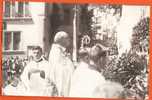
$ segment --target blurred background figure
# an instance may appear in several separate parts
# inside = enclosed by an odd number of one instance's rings
[[[28,59],[24,58],[23,58],[16,56],[17,57],[12,57],[9,59],[3,59],[2,67],[3,65],[2,70],[3,76],[2,74],[3,80],[3,88],[12,82],[14,78],[15,77],[19,78],[23,71],[25,66],[26,66]]]

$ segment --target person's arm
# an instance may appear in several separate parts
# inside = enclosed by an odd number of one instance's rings
[[[53,81],[55,81],[55,79],[53,78],[55,78],[54,74],[56,74],[55,71],[56,67],[58,67],[60,65],[62,57],[61,59],[61,53],[60,49],[54,46],[53,46],[51,50],[50,49],[49,60],[49,66],[48,70],[49,68],[48,72],[49,71],[47,75],[49,75],[46,77]]]
[[[59,76],[58,73],[59,71],[60,73],[60,69],[58,68],[60,68],[62,64],[61,65],[62,61],[62,58],[60,49],[54,46],[53,48],[52,46],[52,48],[49,55],[49,73],[47,77],[47,79],[48,85],[54,83],[56,86],[59,94],[57,95],[60,95],[61,90],[60,86],[61,88],[61,81],[58,76]]]
[[[29,71],[30,67],[29,69],[30,66],[28,64],[24,69],[22,74],[20,78],[21,78],[21,80],[23,83],[26,89],[29,90],[29,73],[28,75]]]
[[[50,64],[47,62],[46,61],[45,67],[44,71],[45,69],[45,79],[44,77],[46,86],[45,89],[44,94],[47,96],[57,96],[58,94],[57,88],[55,83],[52,81],[52,77],[50,75],[51,69],[50,68]],[[41,74],[42,74],[42,73],[41,72]]]

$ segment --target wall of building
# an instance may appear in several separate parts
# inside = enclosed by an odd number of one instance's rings
[[[21,37],[20,50],[26,51],[27,47],[27,46],[34,45],[41,45],[39,46],[43,47],[43,42],[44,26],[44,17],[45,3],[41,3],[31,2],[29,3],[29,7],[32,18],[33,23],[29,24],[20,23],[16,24],[15,22],[15,24],[11,23],[10,25],[8,22],[7,27],[7,31],[21,31]]]
[[[44,29],[45,33],[44,31],[44,50],[46,54],[47,57],[51,48],[51,46],[54,40],[54,35],[55,37],[56,32],[61,31],[66,31],[70,36],[72,41],[73,35],[73,5],[69,4],[57,4],[47,3],[45,6],[45,22],[44,27],[45,25]],[[72,42],[71,43],[72,45]]]

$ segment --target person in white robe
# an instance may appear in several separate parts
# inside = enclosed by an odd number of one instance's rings
[[[49,65],[47,60],[45,60],[45,59],[42,55],[42,51],[41,47],[37,46],[33,48],[33,58],[35,59],[28,64],[27,65],[24,70],[21,76],[21,80],[24,84],[26,88],[26,92],[25,95],[32,96],[45,96],[46,82],[45,84],[47,74],[48,74]]]
[[[64,32],[65,31],[61,31],[57,33],[56,34],[54,40],[54,42],[50,51],[49,56],[50,73],[48,77],[47,76],[48,81],[53,81],[57,88],[58,94],[58,96],[62,96],[67,97],[69,95],[69,91],[70,87],[71,77],[73,73],[74,69],[74,66],[72,62],[71,58],[69,54],[66,50],[67,50],[70,44],[70,39],[68,33]]]
[[[98,60],[99,62],[99,56],[98,58],[99,52],[99,50],[93,50],[97,48],[92,47],[94,48],[91,48],[90,53],[89,51],[87,52],[88,53],[84,52],[85,54],[86,55],[82,54],[79,55],[83,55],[83,57],[80,62],[80,63],[74,72],[73,76],[72,77],[71,87],[70,90],[70,95],[68,96],[73,97],[81,97],[94,98],[98,97],[95,94],[96,90],[105,83],[105,79],[99,71],[98,69],[99,67],[97,64]],[[105,95],[101,96],[104,97],[104,96]]]
[[[14,78],[14,81],[3,89],[3,94],[6,95],[14,95],[31,96],[45,96],[46,85],[45,80],[48,73],[49,66],[48,61],[46,61],[42,55],[42,48],[39,46],[34,46],[32,52],[33,50],[33,56],[34,60],[28,63],[26,67],[24,68],[23,72],[20,77],[20,79]]]
[[[123,88],[120,84],[113,82],[105,80],[105,79],[101,72],[101,68],[104,67],[100,65],[105,63],[103,59],[105,58],[106,54],[106,50],[108,50],[108,49],[103,47],[103,46],[98,45],[94,45],[89,51],[85,52],[83,52],[83,57],[80,62],[80,63],[74,72],[72,79],[70,91],[70,97],[77,97],[94,98],[115,98],[115,99],[120,97],[121,99],[121,93],[124,89]],[[88,52],[88,56],[87,54]],[[84,54],[85,53],[85,56]]]

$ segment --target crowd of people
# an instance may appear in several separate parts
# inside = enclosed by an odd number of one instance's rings
[[[54,44],[53,42],[49,55],[49,57],[48,62],[42,55],[43,52],[41,47],[40,46],[36,46],[32,48],[33,54],[33,61],[28,62],[26,66],[21,74],[19,78],[14,78],[15,81],[14,81],[8,85],[4,88],[3,89],[3,94],[6,95],[10,95],[43,96],[48,96],[69,97],[79,97],[100,98],[123,98],[123,94],[124,88],[118,83],[112,82],[108,80],[106,80],[102,74],[102,70],[104,69],[107,48],[101,45],[102,44],[97,44],[88,49],[79,51],[80,59],[77,65],[74,64],[70,56],[70,53],[67,52],[67,50],[71,44],[69,34],[63,31],[59,31],[61,32],[57,32],[54,38]]]
[[[28,61],[28,59],[26,58],[20,58],[19,56],[13,57],[12,55],[12,57],[5,59],[1,60],[3,61],[2,64],[3,82],[4,83],[3,86],[4,87],[10,83],[11,83],[14,78],[15,77],[19,77],[23,71],[23,70],[26,65]]]

